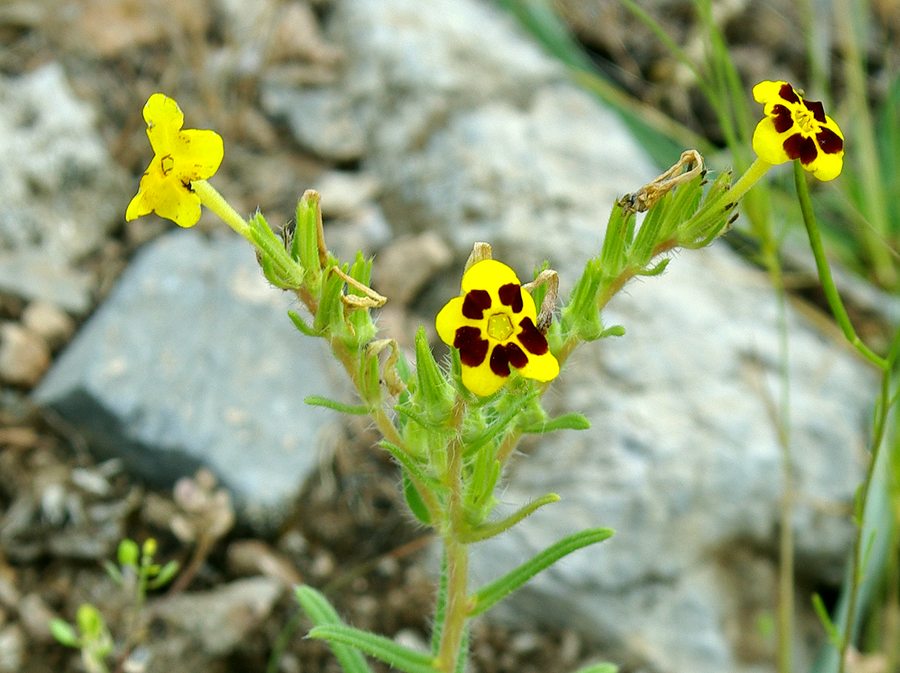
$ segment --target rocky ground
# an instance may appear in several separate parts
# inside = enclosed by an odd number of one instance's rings
[[[119,592],[101,567],[122,537],[158,539],[160,560],[176,559],[191,570],[166,598],[154,600],[148,612],[146,647],[172,658],[172,670],[237,671],[273,671],[314,673],[338,670],[323,646],[305,640],[290,587],[304,580],[325,591],[351,623],[417,643],[427,631],[433,588],[423,552],[429,541],[405,514],[390,461],[370,448],[375,439],[366,427],[346,426],[334,452],[307,480],[290,516],[274,532],[227,526],[228,503],[218,499],[197,504],[197,483],[181,483],[180,490],[152,489],[130,476],[120,461],[98,459],[79,432],[60,417],[31,403],[29,394],[94,309],[101,304],[137,251],[170,227],[154,217],[124,224],[121,217],[149,157],[139,107],[154,90],[175,91],[183,108],[202,112],[196,126],[214,128],[227,139],[229,159],[215,182],[240,211],[260,206],[272,222],[286,222],[303,187],[330,174],[332,189],[322,189],[354,219],[379,188],[362,174],[348,187],[338,182],[359,169],[360,152],[344,134],[322,152],[299,146],[286,118],[261,103],[261,76],[275,71],[290,87],[333,81],[347,57],[320,28],[333,8],[327,0],[258,3],[251,11],[237,1],[56,0],[40,3],[11,0],[0,7],[0,102],[8,112],[0,117],[1,181],[0,232],[1,265],[0,317],[0,672],[83,671],[76,654],[54,643],[46,624],[54,615],[71,620],[81,601],[98,604],[119,636],[128,613]],[[704,116],[683,80],[624,12],[586,11],[594,3],[561,3],[569,20],[600,61],[638,95],[701,130]],[[99,174],[98,162],[111,161],[88,200],[59,201],[59,193],[78,195],[81,187],[42,170],[39,149],[23,157],[16,142],[41,114],[13,104],[23,98],[17,80],[48,65],[58,66],[76,99],[83,102],[105,155],[95,153],[74,125],[47,132],[71,134],[76,153]],[[473,635],[473,669],[480,673],[564,671],[605,654],[573,630],[511,629],[481,622]],[[770,72],[802,74],[804,60],[789,32],[742,29],[752,12],[747,3],[734,3],[726,20],[750,80]],[[684,3],[659,3],[674,36],[697,40],[696,24]],[[880,95],[883,70],[897,55],[878,51],[872,96]],[[897,45],[897,14],[885,11],[882,39]],[[16,278],[39,277],[59,285],[43,296]],[[51,234],[26,218],[75,227],[77,234]],[[218,535],[203,537],[204,516],[225,517]],[[141,648],[136,649],[127,670],[121,657],[116,670],[140,671]],[[32,92],[31,106],[54,106],[57,100]],[[766,14],[790,13],[793,4],[766,4]],[[53,278],[54,259],[66,258],[66,270]],[[12,177],[17,162],[28,166],[25,178]],[[202,610],[206,620],[189,620],[190,610]],[[377,223],[367,230],[370,242],[379,238]],[[431,264],[447,264],[438,250]],[[175,520],[195,526],[187,532]],[[213,226],[205,215],[200,229]]]

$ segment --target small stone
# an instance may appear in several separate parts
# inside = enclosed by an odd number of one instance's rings
[[[378,263],[375,269],[376,276],[374,281],[379,292],[388,297],[389,301],[403,305],[408,304],[431,278],[451,263],[453,255],[448,245],[439,235],[433,232],[426,232],[421,234],[399,238],[382,251],[378,257]],[[384,274],[377,274],[378,270],[384,270]]]
[[[251,633],[258,628],[269,615],[283,590],[282,585],[276,580],[263,577],[255,577],[235,581],[207,592],[189,592],[167,599],[154,606],[152,612],[178,631],[190,634],[199,641],[205,652],[217,656],[226,655],[244,642]]]
[[[301,583],[302,579],[299,573],[288,559],[278,553],[262,541],[256,540],[238,540],[229,545],[227,552],[227,562],[229,571],[234,574],[243,575],[262,575],[278,580],[287,587],[291,587]]]
[[[394,637],[394,641],[398,644],[412,650],[420,652],[427,652],[429,648],[421,633],[412,629],[406,628],[398,631]]]
[[[0,326],[0,379],[6,383],[28,387],[34,386],[41,378],[51,363],[51,354],[46,342],[36,333],[15,323],[6,323]]]
[[[370,174],[336,170],[323,173],[311,186],[318,191],[321,197],[321,205],[324,216],[330,218],[349,218],[354,216],[363,208],[366,203],[370,202],[377,196],[379,189],[379,182]]]
[[[37,593],[30,593],[23,597],[18,607],[20,620],[31,641],[42,644],[51,643],[54,639],[49,628],[50,621],[58,616],[44,601]]]
[[[22,669],[24,665],[24,658],[26,646],[26,641],[25,636],[21,628],[16,624],[11,624],[0,631],[0,673],[19,673]]]
[[[38,300],[28,304],[23,313],[21,319],[23,325],[42,337],[51,349],[55,349],[61,346],[70,339],[75,330],[75,323],[67,313],[51,302],[43,300]]]

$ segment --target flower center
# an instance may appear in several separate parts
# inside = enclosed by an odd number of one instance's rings
[[[816,126],[814,115],[810,110],[803,108],[796,108],[794,115],[795,122],[799,127],[802,133],[809,135],[815,134]]]
[[[167,176],[171,172],[174,167],[174,158],[170,155],[164,155],[160,160],[161,169],[164,176]]]
[[[506,313],[498,313],[490,316],[488,320],[487,331],[489,337],[494,340],[499,341],[505,341],[511,337],[514,331],[512,323],[509,317]]]

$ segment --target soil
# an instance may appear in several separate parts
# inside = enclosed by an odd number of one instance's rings
[[[0,7],[0,70],[6,77],[28,72],[45,62],[61,61],[78,96],[93,105],[112,158],[135,176],[135,186],[147,159],[146,139],[137,106],[156,90],[177,91],[181,106],[205,110],[207,125],[229,138],[229,149],[241,156],[217,180],[236,206],[259,204],[273,222],[288,219],[297,191],[277,175],[314,176],[329,166],[284,142],[290,134],[262,113],[257,102],[256,71],[237,66],[241,52],[237,18],[197,0],[173,4],[158,0],[53,0],[43,3],[11,0]],[[74,429],[29,403],[27,387],[6,385],[0,395],[0,635],[19,623],[25,638],[20,673],[84,671],[76,653],[55,643],[45,630],[48,616],[72,619],[79,603],[89,599],[111,615],[122,608],[101,562],[113,558],[121,537],[159,540],[158,559],[189,564],[194,546],[177,538],[165,513],[179,510],[172,493],[152,492],[123,473],[116,461],[98,462]],[[261,572],[283,580],[303,580],[325,592],[351,624],[419,642],[428,632],[433,593],[426,532],[412,521],[397,490],[397,473],[387,457],[371,449],[375,438],[363,428],[347,427],[346,442],[305,485],[294,515],[278,533],[262,537],[236,527],[223,534],[199,563],[186,591],[211,591],[238,577]],[[651,38],[630,42],[624,38],[641,34],[626,12],[613,12],[598,34],[568,6],[566,15],[599,60],[637,96],[704,130],[703,111],[678,77],[666,74],[658,46]],[[512,631],[480,622],[472,637],[473,668],[482,673],[539,673],[571,669],[601,655],[572,632]],[[323,645],[300,637],[309,624],[295,620],[298,605],[287,590],[270,615],[224,660],[222,671],[263,671],[284,638],[276,671],[322,673],[339,670]],[[327,2],[290,5],[295,39],[270,39],[262,64],[291,61],[308,81],[329,77],[337,58],[317,26],[328,10]],[[98,305],[138,247],[163,231],[167,224],[147,218],[121,226],[83,265],[93,273]],[[803,71],[804,63],[789,35],[757,31],[735,38],[751,63],[776,61],[780,71]],[[691,38],[697,23],[681,4],[671,3],[664,16],[675,37]],[[0,298],[0,320],[19,321],[26,306],[20,298],[5,295]],[[239,556],[250,543],[256,557],[273,561],[267,568],[249,567]],[[896,22],[884,24],[886,44],[898,44]],[[746,6],[735,12],[735,26],[749,10]],[[9,643],[0,642],[0,654],[11,652]],[[290,171],[271,170],[280,164],[292,167]]]

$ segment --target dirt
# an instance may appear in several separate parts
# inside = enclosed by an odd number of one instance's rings
[[[288,132],[262,113],[257,102],[256,73],[233,65],[242,44],[235,22],[203,1],[57,0],[44,3],[7,1],[0,9],[0,73],[23,74],[48,61],[61,61],[78,96],[92,104],[112,158],[138,179],[147,161],[146,137],[137,109],[156,90],[176,91],[183,106],[204,111],[206,125],[218,129],[237,158],[217,179],[237,207],[259,204],[273,222],[288,217],[298,188],[279,176],[314,176],[329,166],[285,142]],[[73,618],[79,602],[89,600],[115,615],[121,601],[102,566],[122,537],[159,540],[158,559],[189,564],[194,546],[177,538],[164,514],[179,509],[172,493],[152,493],[125,474],[115,462],[97,463],[83,439],[63,421],[29,405],[27,387],[4,386],[0,402],[0,635],[20,627],[20,673],[84,671],[76,653],[55,643],[45,629],[47,617]],[[216,541],[183,591],[211,591],[241,576],[262,572],[285,582],[305,581],[325,592],[351,624],[420,642],[428,632],[433,593],[428,534],[409,517],[397,488],[397,474],[387,457],[371,449],[375,438],[363,429],[348,428],[345,443],[306,484],[293,516],[277,534],[261,537],[234,527]],[[636,96],[667,111],[698,130],[708,129],[701,104],[661,52],[624,11],[611,11],[598,31],[592,15],[580,16],[566,3],[571,24],[608,70]],[[473,669],[482,673],[535,673],[570,669],[599,653],[570,632],[512,631],[478,622],[472,638]],[[286,589],[266,619],[222,661],[222,671],[263,671],[284,638],[277,671],[323,673],[339,670],[323,645],[301,638],[308,623],[294,620],[298,609],[291,592]],[[316,25],[328,8],[326,2],[277,4],[296,39],[271,39],[262,64],[291,61],[309,81],[331,77],[338,57]],[[83,265],[93,273],[99,303],[137,248],[166,229],[163,222],[148,218],[121,226]],[[753,76],[768,63],[802,75],[804,60],[788,34],[756,30],[735,35],[735,26],[746,25],[747,6],[736,6],[730,32]],[[692,41],[697,22],[674,4],[663,15],[674,37]],[[0,296],[0,319],[19,321],[26,305],[14,296]],[[264,568],[240,560],[250,544],[253,557],[272,561]],[[897,23],[884,22],[884,38],[897,45]],[[774,3],[766,11],[790,11],[787,3]],[[0,655],[13,651],[0,636]],[[150,598],[163,601],[165,589]]]

